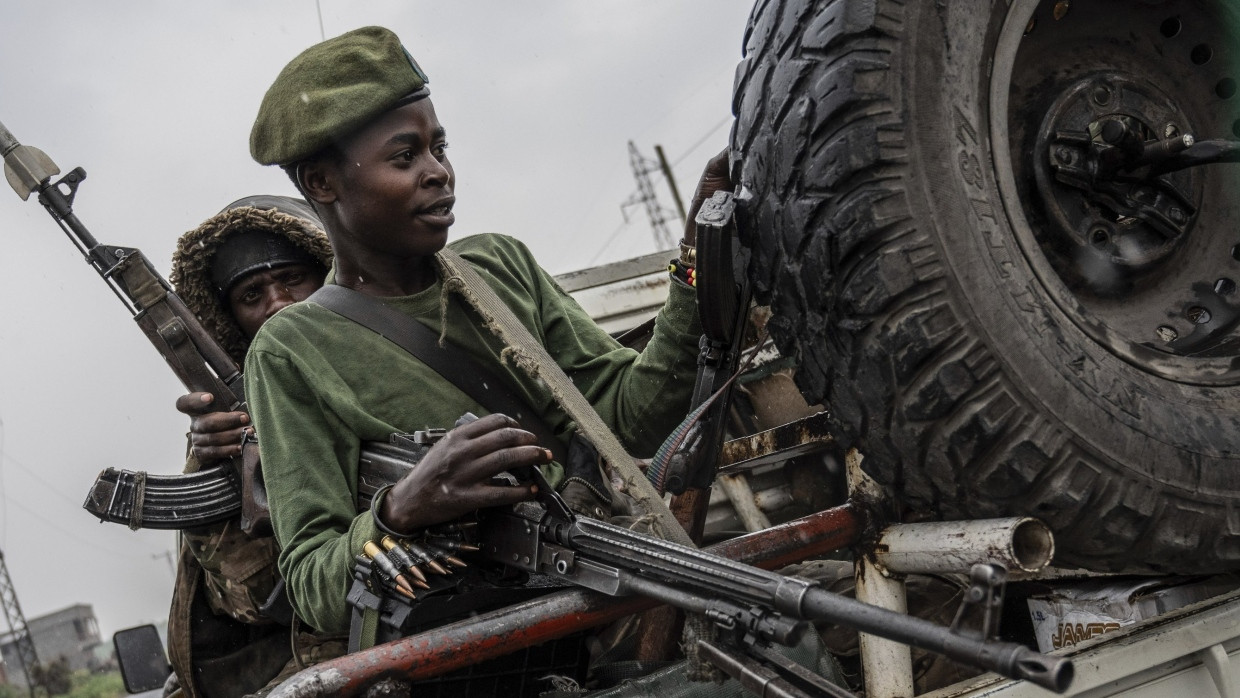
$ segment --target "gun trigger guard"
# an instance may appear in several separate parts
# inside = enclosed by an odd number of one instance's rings
[[[966,589],[960,606],[950,627],[951,633],[967,637],[976,637],[983,640],[998,639],[998,634],[1007,572],[1005,568],[997,564],[974,564],[970,573],[970,586]]]

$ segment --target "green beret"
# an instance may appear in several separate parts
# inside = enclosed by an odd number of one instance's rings
[[[293,59],[280,73],[263,98],[250,138],[251,156],[261,164],[287,165],[312,156],[336,140],[357,130],[374,118],[399,105],[428,95],[428,79],[394,33],[382,27],[373,26],[361,28],[312,46]]]

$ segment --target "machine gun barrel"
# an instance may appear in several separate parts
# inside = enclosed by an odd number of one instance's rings
[[[779,574],[595,520],[571,516],[566,518],[542,513],[542,506],[528,504],[509,510],[490,510],[482,530],[483,554],[493,560],[554,577],[610,595],[643,594],[686,610],[705,614],[727,629],[788,645],[799,634],[788,619],[833,623],[938,653],[1014,679],[1027,680],[1048,689],[1063,693],[1072,680],[1073,670],[1070,660],[1042,655],[1018,644],[976,637],[828,592],[812,581]]]

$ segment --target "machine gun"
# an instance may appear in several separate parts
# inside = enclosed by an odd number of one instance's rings
[[[795,645],[812,621],[833,623],[945,655],[952,659],[1063,693],[1072,681],[1073,667],[1069,659],[1045,656],[1016,643],[992,640],[996,627],[994,612],[1002,602],[1003,568],[979,564],[956,622],[951,629],[833,594],[812,581],[778,574],[707,552],[675,544],[615,525],[575,515],[536,470],[521,475],[538,485],[538,501],[480,511],[477,526],[462,527],[477,533],[464,548],[475,552],[457,554],[553,578],[611,596],[642,596],[708,617],[722,630],[719,640],[699,641],[705,657],[748,687],[761,687],[761,696],[851,695],[769,649],[772,644]],[[408,564],[398,556],[375,565],[370,589],[384,596],[383,615],[400,616],[391,610],[435,600],[434,592],[386,593],[394,570]],[[297,692],[316,681],[309,675],[292,678],[271,695],[315,695]],[[980,630],[961,627],[969,615],[984,617]],[[350,667],[369,666],[367,657],[351,654]]]
[[[945,655],[952,659],[1059,692],[1066,691],[1074,673],[1070,660],[1042,655],[1016,643],[1004,642],[943,628],[925,620],[885,610],[831,593],[811,581],[763,570],[573,513],[536,470],[532,473],[541,501],[484,512],[480,533],[480,553],[491,560],[560,579],[613,596],[639,594],[713,620],[723,631],[724,640],[715,643],[699,640],[711,662],[744,683],[758,679],[783,682],[793,697],[798,684],[829,694],[837,688],[787,664],[765,648],[772,642],[794,645],[812,621],[827,621]],[[974,572],[975,586],[984,597],[995,581],[985,569]]]

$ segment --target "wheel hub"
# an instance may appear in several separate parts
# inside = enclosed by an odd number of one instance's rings
[[[1201,180],[1191,169],[1156,177],[1150,176],[1152,150],[1166,159],[1192,140],[1180,130],[1191,132],[1187,116],[1176,107],[1174,101],[1149,82],[1130,76],[1105,73],[1087,76],[1070,84],[1047,112],[1036,141],[1033,168],[1042,205],[1053,223],[1048,230],[1074,266],[1063,270],[1104,295],[1117,281],[1169,259],[1191,228],[1202,193]]]
[[[1219,140],[1240,134],[1240,99],[1236,99],[1238,71],[1232,32],[1240,13],[1226,0],[1205,3],[1183,0],[1137,3],[1114,0],[1082,2],[1020,0],[1010,7],[1021,19],[1006,25],[999,45],[1012,56],[992,80],[993,98],[1005,104],[1007,153],[995,152],[1000,188],[1024,256],[1059,309],[1097,343],[1137,367],[1172,380],[1219,385],[1240,382],[1240,209],[1234,206],[1235,164],[1238,149],[1234,141]]]

